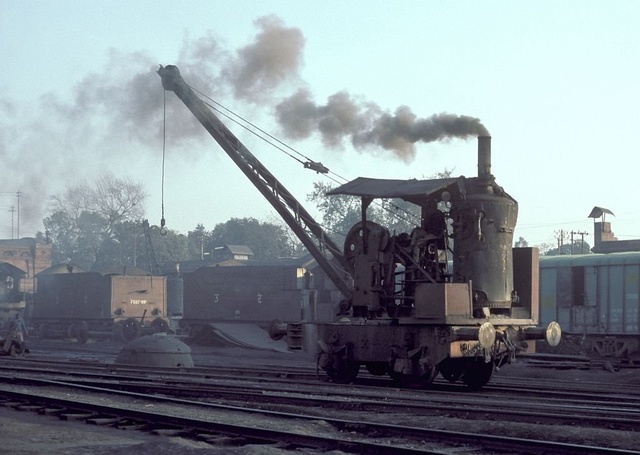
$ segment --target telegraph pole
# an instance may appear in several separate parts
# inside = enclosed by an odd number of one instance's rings
[[[583,231],[571,231],[571,241],[572,255],[573,253],[574,239],[573,235],[580,235],[581,237],[581,249],[580,254],[584,254],[584,236],[589,234],[587,232]]]
[[[558,243],[558,254],[561,255],[563,254],[564,238],[564,230],[561,229],[560,231],[556,231],[555,233]]]
[[[15,209],[13,205],[12,205],[9,210],[10,213],[11,211],[12,224],[11,235],[11,239],[14,239],[14,215]]]
[[[17,237],[19,240],[20,236],[20,199],[22,195],[21,191],[19,189],[16,193],[17,201]],[[13,235],[13,228],[12,230],[12,237]]]

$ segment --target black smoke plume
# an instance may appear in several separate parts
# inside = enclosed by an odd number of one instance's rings
[[[415,143],[467,137],[487,133],[477,118],[448,114],[437,114],[420,119],[407,107],[400,107],[393,113],[386,112],[375,104],[358,99],[343,91],[329,97],[325,105],[318,105],[306,88],[287,96],[284,89],[305,86],[299,75],[303,63],[304,37],[300,29],[285,26],[275,15],[256,19],[257,32],[253,42],[237,50],[228,50],[223,41],[211,33],[197,39],[185,39],[177,62],[162,62],[145,52],[125,53],[112,49],[101,71],[83,76],[71,89],[71,94],[63,97],[55,93],[44,93],[34,105],[26,105],[5,97],[0,99],[0,157],[6,170],[3,186],[10,193],[22,191],[21,208],[22,223],[28,225],[32,233],[41,228],[49,198],[79,178],[97,178],[100,172],[109,171],[117,175],[126,170],[144,153],[157,158],[160,154],[163,138],[164,93],[156,71],[159,64],[177,64],[186,82],[215,99],[228,99],[230,95],[246,105],[273,106],[280,126],[288,138],[302,139],[318,133],[327,147],[342,147],[347,140],[360,151],[381,148],[408,162],[415,157]],[[187,110],[172,94],[166,94],[167,148],[176,151],[180,145],[183,160],[198,159],[188,153],[197,147],[188,147],[190,142],[212,140]]]
[[[345,140],[350,140],[351,144],[359,150],[381,148],[388,150],[407,163],[415,158],[417,142],[429,142],[483,135],[488,135],[488,131],[476,117],[443,113],[432,115],[426,118],[418,118],[407,105],[399,107],[393,114],[384,111],[374,103],[355,100],[347,93],[341,92],[331,96],[325,105],[317,105],[306,90],[301,90],[279,104],[276,108],[278,120],[286,135],[296,139],[308,138],[315,132],[319,132],[324,144],[329,147],[341,147]]]

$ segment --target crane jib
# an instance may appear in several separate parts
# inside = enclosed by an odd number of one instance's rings
[[[348,301],[353,293],[348,275],[352,275],[352,265],[343,254],[342,249],[337,246],[307,211],[220,120],[193,91],[181,76],[178,68],[173,65],[159,66],[158,72],[162,80],[162,85],[165,90],[174,92],[246,176],[274,208],[301,241],[319,265]],[[304,166],[320,173],[327,173],[328,169],[320,163],[310,161]],[[338,264],[338,268],[325,256],[324,251],[330,252]]]

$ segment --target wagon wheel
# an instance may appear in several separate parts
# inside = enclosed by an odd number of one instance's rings
[[[197,343],[198,343],[200,337],[204,332],[204,327],[203,325],[199,325],[195,324],[197,325],[191,325],[187,327],[188,336],[191,340]]]
[[[332,349],[320,353],[317,358],[317,367],[323,369],[330,380],[335,383],[345,384],[353,382],[356,378],[359,372],[360,364],[353,361],[348,353],[349,349],[346,346],[341,349],[336,350]]]
[[[84,344],[87,342],[89,333],[89,329],[88,325],[85,321],[81,321],[78,325],[78,330],[76,334],[76,338],[79,344]]]
[[[459,380],[463,372],[460,366],[460,362],[451,359],[447,359],[439,364],[439,371],[442,377],[449,382],[453,383]]]
[[[471,389],[476,390],[481,388],[489,382],[494,370],[494,365],[493,361],[487,362],[483,360],[474,360],[468,367],[462,376],[462,382]]]
[[[402,387],[404,388],[417,389],[423,389],[429,387],[437,376],[439,372],[438,367],[435,365],[424,366],[415,368],[413,374],[404,374],[394,371],[390,372],[390,377]]]
[[[84,320],[79,322],[73,323],[69,326],[67,334],[69,338],[75,338],[78,343],[83,344],[87,343],[88,337],[88,325]]]
[[[419,389],[428,388],[432,384],[434,380],[437,376],[439,372],[437,366],[434,365],[429,368],[423,373],[419,375],[413,376],[409,376],[407,379],[409,380],[407,386],[410,388],[415,388]]]
[[[122,322],[122,336],[124,341],[131,341],[139,336],[140,332],[140,324],[138,320],[131,318],[129,318]]]
[[[119,341],[129,342],[138,337],[140,332],[140,323],[136,319],[130,318],[123,321],[119,321],[114,325],[113,332],[112,336],[114,340]]]
[[[367,363],[366,365],[367,371],[371,374],[375,376],[383,376],[388,374],[389,372],[389,368],[388,364],[384,363]]]
[[[169,326],[166,320],[161,318],[154,318],[151,323],[150,326],[152,333],[167,333],[169,330]]]
[[[340,384],[347,384],[354,381],[359,373],[360,365],[356,363],[348,361],[344,359],[342,359],[333,362],[333,364],[325,369],[326,374],[330,378],[332,382]]]

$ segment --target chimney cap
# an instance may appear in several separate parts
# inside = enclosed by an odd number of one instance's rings
[[[613,216],[615,216],[612,211],[608,209],[596,206],[592,209],[592,210],[588,217],[589,218],[596,218],[603,217],[603,221],[605,217],[605,214],[609,214]]]

